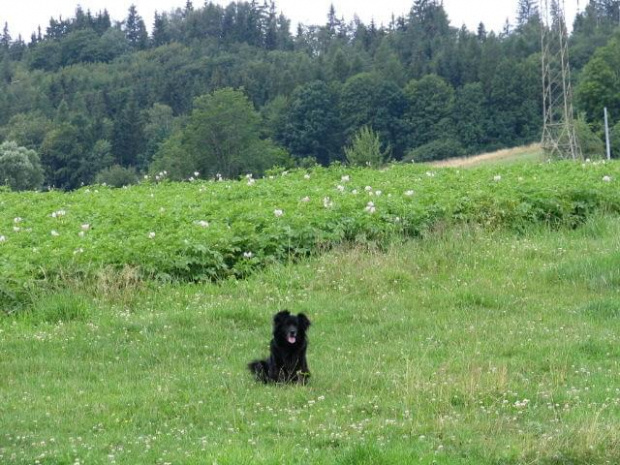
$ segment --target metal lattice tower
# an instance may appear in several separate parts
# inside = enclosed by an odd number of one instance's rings
[[[542,140],[543,149],[551,156],[561,158],[581,159],[581,151],[576,136],[568,50],[568,34],[565,18],[564,0],[540,0],[542,62],[543,88],[543,102],[544,122]]]

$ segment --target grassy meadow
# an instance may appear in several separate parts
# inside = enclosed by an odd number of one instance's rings
[[[20,228],[31,222],[31,236],[5,234],[2,263],[8,290],[27,287],[28,305],[20,309],[8,302],[0,323],[0,464],[403,464],[612,464],[620,462],[620,222],[615,212],[615,165],[582,168],[562,163],[553,168],[509,168],[489,178],[496,171],[472,169],[471,175],[451,170],[426,175],[424,171],[388,183],[381,173],[359,172],[360,194],[329,206],[321,205],[325,187],[316,187],[316,218],[331,225],[341,204],[359,214],[360,227],[379,228],[395,213],[385,214],[382,222],[363,208],[371,197],[363,187],[373,175],[376,210],[401,208],[399,216],[406,219],[408,201],[424,207],[434,182],[452,181],[431,191],[454,200],[461,175],[479,179],[470,210],[452,208],[434,193],[449,215],[411,235],[402,229],[392,230],[388,239],[335,241],[320,254],[296,254],[293,260],[273,259],[256,267],[243,279],[226,276],[217,281],[165,279],[147,274],[135,263],[114,262],[118,250],[97,230],[119,231],[114,240],[122,238],[124,221],[137,227],[138,220],[120,214],[121,202],[98,200],[79,204],[74,194],[41,194],[31,212],[65,211],[60,218],[46,214],[39,237],[34,219],[23,214]],[[305,312],[312,321],[308,356],[312,377],[309,386],[266,386],[255,383],[244,366],[251,359],[267,355],[272,313],[281,308]],[[195,232],[219,235],[217,215],[167,215],[177,202],[178,211],[188,211],[172,193],[156,186],[146,196],[138,189],[111,191],[110,196],[127,195],[129,205],[142,197],[145,225],[127,241],[141,251],[155,244],[148,233],[158,223],[157,239],[188,222]],[[536,206],[557,204],[553,212],[579,215],[579,221],[549,221],[550,215],[512,222],[503,188],[542,199]],[[64,255],[73,254],[81,239],[92,241],[80,247],[100,247],[97,262],[73,262],[82,273],[68,273]],[[10,257],[29,257],[22,247],[36,247],[56,269],[56,278],[36,271],[45,260],[13,266]],[[269,196],[263,197],[264,218],[290,219],[289,232],[303,222],[292,211],[302,191],[294,191],[282,217],[275,216]],[[0,194],[8,226],[24,207],[13,194]],[[575,211],[580,186],[597,200]],[[328,189],[335,190],[343,172],[326,173]],[[551,183],[548,172],[563,172],[567,182]],[[209,196],[236,189],[219,183]],[[233,199],[251,198],[244,183]],[[262,215],[239,203],[239,215]],[[491,196],[498,201],[481,206],[475,201]],[[208,229],[192,223],[198,219],[211,222]],[[287,206],[284,189],[273,193]],[[96,212],[106,204],[114,216]],[[262,192],[280,183],[266,180]],[[407,184],[416,194],[403,197]],[[376,190],[381,187],[386,194],[377,200]],[[296,184],[309,181],[296,173]],[[69,245],[60,245],[71,230]],[[91,226],[78,235],[85,220]],[[48,234],[54,224],[59,236]]]

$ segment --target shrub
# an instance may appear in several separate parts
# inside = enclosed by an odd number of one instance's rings
[[[600,157],[604,155],[605,151],[605,146],[603,142],[592,130],[590,126],[585,119],[585,114],[575,120],[575,129],[577,141],[581,148],[582,155],[590,157],[595,156]]]
[[[44,179],[43,172],[39,157],[35,151],[27,148],[18,146],[15,142],[8,141],[0,144],[0,185],[7,185],[13,190],[33,190],[41,187]]]
[[[121,187],[138,183],[138,177],[135,168],[126,168],[119,165],[115,165],[99,172],[96,177],[96,183],[103,184],[114,187]]]
[[[353,137],[352,146],[344,148],[347,161],[352,165],[357,166],[362,166],[377,167],[382,165],[389,159],[389,151],[382,151],[379,137],[377,133],[367,126],[363,126]]]
[[[445,139],[431,142],[412,150],[402,160],[407,162],[412,161],[419,162],[441,160],[448,158],[464,156],[465,155],[465,151],[462,145],[458,142],[452,139]]]

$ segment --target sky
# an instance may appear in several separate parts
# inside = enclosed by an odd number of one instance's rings
[[[104,9],[108,10],[113,20],[125,19],[129,5],[134,4],[150,30],[155,10],[162,12],[185,6],[186,0],[0,0],[0,24],[8,22],[10,34],[15,39],[20,33],[27,42],[39,24],[44,32],[51,17],[73,17],[76,7],[79,3],[84,10],[90,10],[94,13]],[[346,21],[352,20],[355,14],[367,24],[373,18],[377,24],[388,24],[393,13],[397,16],[408,13],[414,0],[382,0],[378,2],[371,0],[276,0],[276,7],[296,24],[324,24],[330,4],[334,4],[338,18],[344,16]],[[475,30],[480,22],[484,22],[487,30],[500,31],[508,18],[513,24],[518,0],[444,0],[444,5],[452,25],[458,27],[464,24],[471,30]],[[566,0],[566,12],[568,24],[572,24],[579,0]],[[231,0],[215,0],[215,3],[226,5]],[[192,0],[196,7],[203,5],[203,0]],[[581,0],[584,5],[586,0]]]

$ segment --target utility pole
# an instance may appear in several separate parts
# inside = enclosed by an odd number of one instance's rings
[[[542,147],[548,155],[559,158],[575,160],[582,157],[581,150],[576,138],[573,102],[568,51],[568,35],[565,18],[564,7],[564,0],[540,0],[543,101],[543,124]]]
[[[607,107],[605,107],[604,110],[605,135],[606,137],[606,150],[607,160],[611,160],[611,153],[610,136],[609,131],[608,114]]]

